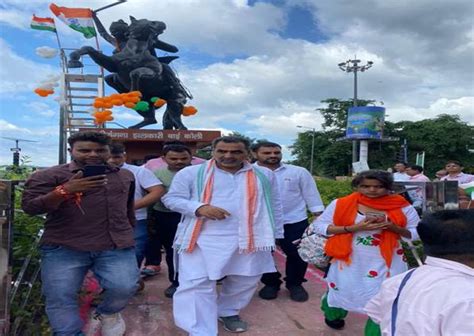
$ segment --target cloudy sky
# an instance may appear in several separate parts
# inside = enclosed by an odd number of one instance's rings
[[[120,19],[128,20],[128,16],[165,21],[167,29],[160,39],[178,46],[180,58],[172,63],[182,81],[195,97],[190,103],[198,108],[198,115],[183,119],[189,129],[216,129],[240,132],[254,138],[264,138],[276,141],[286,146],[292,144],[297,135],[299,125],[320,129],[321,117],[315,109],[322,106],[320,100],[331,97],[346,99],[352,97],[352,75],[339,70],[337,64],[356,56],[364,62],[374,61],[373,68],[359,76],[359,97],[383,102],[390,121],[425,119],[442,113],[459,114],[464,121],[474,123],[473,71],[474,67],[473,36],[474,1],[468,0],[357,0],[135,0],[129,1],[100,13],[99,17],[107,28],[112,21]],[[59,106],[52,95],[43,99],[32,92],[41,82],[60,73],[59,58],[48,59],[38,56],[35,51],[39,47],[57,47],[55,34],[29,29],[31,16],[53,17],[48,8],[49,0],[2,0],[0,7],[0,100],[0,136],[35,140],[39,142],[21,144],[22,154],[30,156],[34,165],[57,164],[57,155]],[[60,22],[55,21],[62,46],[71,48],[92,43]],[[113,2],[104,0],[57,0],[56,5],[70,7],[80,6],[95,9]],[[131,110],[115,110],[116,120],[125,125],[132,125],[141,119]],[[0,164],[10,163],[12,141],[0,139]],[[102,38],[99,43],[107,55],[111,49]]]

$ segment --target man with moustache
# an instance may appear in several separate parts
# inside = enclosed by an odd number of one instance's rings
[[[78,293],[86,273],[90,270],[94,273],[104,291],[103,299],[97,308],[89,324],[89,329],[86,334],[92,335],[100,330],[103,336],[119,336],[125,334],[125,323],[121,317],[120,312],[136,292],[139,274],[134,249],[134,178],[131,172],[107,165],[107,161],[110,155],[110,137],[100,132],[79,132],[70,136],[68,140],[72,161],[35,172],[26,182],[22,200],[22,209],[30,215],[47,214],[44,233],[40,243],[42,266],[42,290],[45,297],[47,315],[54,335],[82,335],[83,322],[79,316]],[[96,176],[83,177],[83,170],[89,165],[105,165],[104,174]]]
[[[183,216],[179,224],[174,247],[178,254],[179,286],[173,297],[173,312],[176,325],[193,336],[216,336],[218,332],[217,324],[218,318],[224,325],[224,329],[231,332],[245,332],[249,327],[239,316],[239,311],[249,303],[257,287],[259,279],[263,273],[276,271],[271,253],[275,245],[275,238],[281,237],[281,205],[273,174],[270,170],[253,166],[248,161],[249,143],[244,137],[224,136],[214,140],[212,146],[212,159],[203,164],[184,168],[175,175],[168,193],[162,199],[164,205],[173,211],[180,212]],[[216,281],[225,277],[218,295],[216,289]]]
[[[307,301],[309,297],[307,292],[301,284],[306,281],[304,277],[307,269],[307,263],[302,260],[297,251],[297,247],[293,242],[301,238],[308,225],[307,209],[312,212],[315,217],[319,216],[324,209],[324,207],[315,182],[310,173],[304,168],[288,164],[281,163],[282,158],[281,145],[271,142],[259,142],[251,147],[256,161],[254,165],[268,168],[274,172],[282,201],[283,210],[284,238],[279,241],[279,245],[287,257],[286,262],[285,278],[286,286],[290,293],[290,297],[293,301],[302,302]],[[278,271],[264,274],[261,280],[265,285],[259,292],[261,299],[270,300],[277,298],[282,281],[280,279],[281,275]]]

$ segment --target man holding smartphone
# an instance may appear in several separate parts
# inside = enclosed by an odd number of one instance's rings
[[[135,184],[133,174],[129,171],[106,165],[110,154],[110,137],[100,132],[79,132],[70,136],[68,140],[72,162],[37,171],[26,182],[22,200],[22,209],[30,215],[47,214],[44,233],[40,243],[42,266],[42,288],[46,303],[46,310],[54,335],[82,335],[83,323],[79,315],[77,295],[86,274],[90,269],[94,273],[104,291],[104,296],[89,324],[87,335],[92,335],[100,330],[103,336],[117,336],[125,334],[125,325],[120,312],[136,292],[139,274],[134,251],[134,194]],[[94,176],[84,177],[84,173]]]

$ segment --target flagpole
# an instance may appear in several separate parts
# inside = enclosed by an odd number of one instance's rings
[[[60,40],[57,29],[56,22],[53,17],[53,20],[55,28],[55,34],[57,41],[58,46],[60,54],[59,56],[61,61],[61,66],[63,70],[63,74],[67,72],[67,66],[65,57],[64,53]]]
[[[58,34],[55,21],[54,18],[53,19],[55,26],[55,34],[56,36],[59,49],[61,50],[62,48]]]

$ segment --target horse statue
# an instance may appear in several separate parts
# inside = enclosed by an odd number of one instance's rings
[[[132,91],[140,91],[142,95],[142,101],[150,101],[154,96],[166,100],[167,106],[163,116],[163,129],[178,129],[187,130],[181,119],[182,110],[188,98],[192,99],[191,95],[184,87],[168,63],[178,57],[155,57],[154,48],[157,40],[156,36],[164,31],[164,22],[142,19],[138,20],[130,16],[131,23],[128,27],[125,41],[121,50],[115,49],[113,56],[108,56],[90,46],[85,46],[71,53],[68,67],[72,68],[83,67],[79,57],[87,54],[94,62],[112,73],[105,77],[106,83],[120,93],[124,93]],[[151,103],[146,111],[137,111],[145,120],[128,128],[138,129],[148,125],[157,123],[155,116],[155,106]]]

